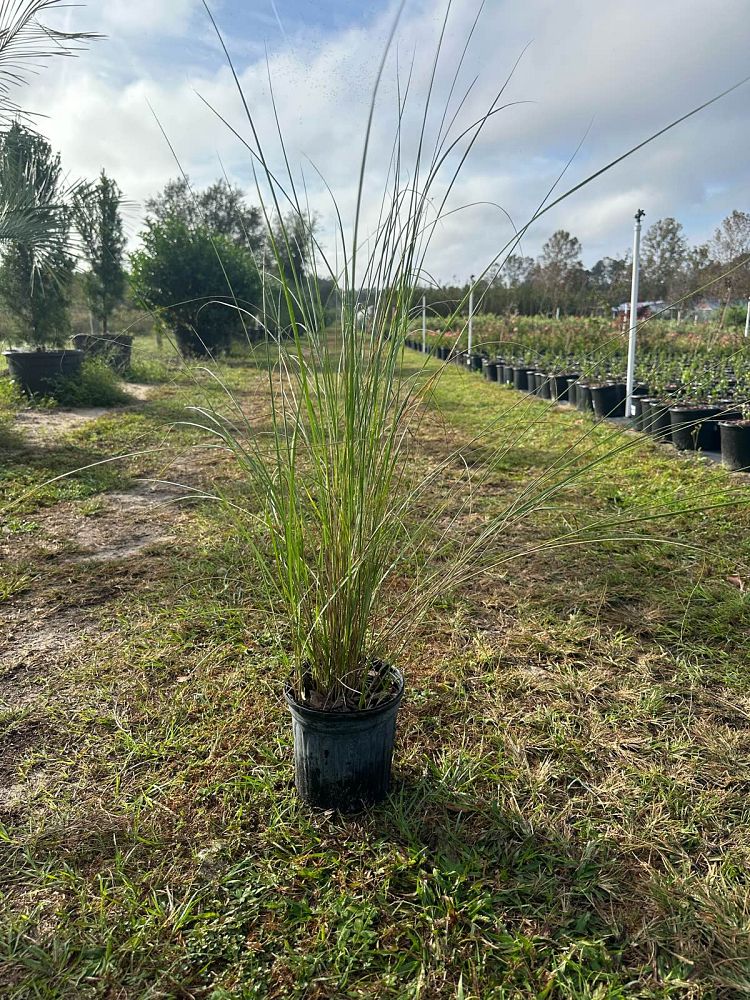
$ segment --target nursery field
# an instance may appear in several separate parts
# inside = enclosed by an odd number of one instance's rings
[[[549,470],[565,449],[620,450],[498,541],[509,560],[468,587],[445,592],[429,620],[412,634],[402,666],[409,682],[398,729],[393,790],[386,804],[352,817],[311,810],[295,796],[283,673],[256,574],[224,506],[204,494],[240,497],[243,485],[231,457],[186,423],[186,407],[207,400],[220,407],[224,390],[206,374],[162,359],[154,343],[138,337],[133,376],[118,404],[84,411],[29,410],[0,388],[0,996],[10,998],[249,998],[477,1000],[663,998],[713,1000],[750,995],[750,531],[750,480],[694,457],[679,459],[664,445],[448,366],[424,407],[410,459],[422,470],[443,466],[433,488],[444,493],[504,435],[515,440],[477,489],[466,532]],[[670,517],[638,525],[644,538],[541,551],[541,543],[564,527],[609,519],[668,501]],[[226,361],[221,370],[258,436],[268,431],[270,403],[265,357],[260,353]],[[461,444],[462,462],[445,460]]]

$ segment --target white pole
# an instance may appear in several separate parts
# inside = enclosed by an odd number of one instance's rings
[[[748,303],[744,336],[747,338],[750,334],[750,296],[748,299]]]
[[[635,216],[631,297],[629,339],[626,393],[626,417],[632,416],[632,404],[635,372],[638,314],[640,254],[641,220],[645,212],[639,209]]]
[[[426,354],[426,296],[422,296],[422,352]]]
[[[474,284],[475,278],[473,274],[470,278],[471,288],[470,286],[469,301],[468,334],[468,350],[467,363],[470,363],[470,357],[472,352],[473,336],[473,324],[474,302]]]

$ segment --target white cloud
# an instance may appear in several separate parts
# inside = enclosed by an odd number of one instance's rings
[[[158,33],[162,35],[182,35],[187,29],[194,16],[202,7],[200,0],[108,0],[101,8],[102,30],[120,35],[124,34],[143,37],[145,33]]]
[[[627,4],[596,0],[551,4],[546,0],[497,0],[484,14],[462,71],[462,86],[480,77],[462,109],[459,121],[467,124],[483,113],[527,41],[531,43],[503,98],[534,102],[499,113],[477,144],[449,202],[452,207],[473,202],[500,202],[519,224],[528,219],[589,126],[585,144],[563,180],[560,191],[745,73],[748,37],[742,33],[745,0],[717,0],[711,9],[679,0],[632,0]],[[33,87],[32,98],[51,116],[44,128],[72,173],[92,175],[105,165],[132,199],[142,201],[178,171],[147,105],[150,100],[187,170],[197,183],[207,182],[219,173],[218,156],[241,183],[252,188],[251,157],[195,97],[193,87],[249,136],[230,73],[208,42],[199,55],[186,45],[182,62],[155,60],[151,49],[158,38],[198,23],[193,0],[112,0],[105,16],[114,27],[121,18],[122,33],[76,61],[50,71]],[[704,239],[732,207],[747,209],[746,168],[750,146],[746,87],[673,131],[546,215],[525,238],[523,250],[534,255],[553,227],[565,227],[583,239],[586,260],[627,249],[634,209],[646,208],[647,222],[668,214],[683,219],[692,239]],[[386,13],[367,24],[327,37],[284,19],[289,43],[270,52],[270,73],[292,163],[303,165],[314,207],[330,220],[330,204],[307,159],[312,160],[330,182],[345,213],[353,211],[359,158],[374,74],[393,13]],[[478,272],[513,232],[497,209],[483,205],[446,218],[436,229],[430,267],[443,278]],[[412,95],[420,101],[426,92],[440,19],[431,0],[410,5],[398,33],[398,59],[404,77],[414,56]],[[397,94],[394,51],[385,75],[373,132],[368,178],[373,219],[392,150]],[[473,1],[457,0],[437,78],[433,134],[476,9]],[[281,167],[264,59],[241,66],[243,86],[261,134],[268,139],[274,165]],[[413,152],[419,128],[417,107],[403,122],[404,151]],[[224,0],[222,14],[241,25],[245,0]],[[239,52],[250,42],[235,32],[228,41]]]

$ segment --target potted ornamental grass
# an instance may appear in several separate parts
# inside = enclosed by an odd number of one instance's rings
[[[78,376],[81,367],[83,352],[64,348],[70,333],[69,312],[75,261],[70,251],[70,215],[60,159],[46,140],[15,122],[0,138],[0,188],[13,191],[17,213],[35,220],[38,236],[21,232],[4,242],[0,264],[0,298],[14,323],[13,331],[4,331],[4,338],[13,346],[4,353],[12,379],[27,394],[52,394],[58,379]]]
[[[654,540],[640,530],[644,521],[665,515],[664,505],[606,512],[589,524],[562,517],[558,531],[527,549],[502,546],[507,531],[542,510],[548,512],[605,463],[638,445],[637,436],[614,435],[606,448],[593,426],[585,430],[576,449],[566,449],[504,506],[478,519],[473,511],[476,494],[501,467],[505,456],[534,429],[539,403],[521,393],[504,422],[491,417],[468,446],[495,442],[470,462],[460,448],[433,466],[425,463],[415,445],[435,382],[445,374],[453,341],[441,333],[433,341],[438,354],[405,361],[404,347],[431,240],[464,160],[501,105],[498,95],[479,119],[469,123],[433,112],[431,92],[412,115],[404,98],[395,139],[392,169],[386,189],[373,196],[368,180],[368,159],[380,77],[373,93],[350,226],[336,206],[338,263],[323,248],[282,142],[273,153],[262,142],[250,103],[235,75],[253,140],[250,144],[267,230],[270,262],[263,275],[263,326],[273,334],[266,392],[271,404],[263,434],[258,434],[244,413],[247,402],[224,386],[230,404],[225,411],[209,401],[194,408],[190,419],[233,455],[241,473],[240,496],[216,496],[235,523],[238,543],[247,547],[261,580],[282,666],[278,683],[292,720],[296,787],[303,800],[312,806],[349,811],[378,802],[388,794],[398,711],[408,692],[408,642],[439,597],[510,562],[550,548],[613,541],[640,544]],[[565,197],[565,193],[536,214],[488,264],[486,274],[512,253],[533,221]],[[415,157],[409,164],[402,147],[406,120],[418,122],[408,141]],[[466,300],[445,321],[445,334],[459,326]],[[146,259],[135,258],[138,281],[147,275]],[[224,301],[226,312],[243,314],[241,303]],[[197,296],[216,292],[198,284],[186,290]],[[329,303],[335,302],[336,322],[329,323]],[[429,135],[429,121],[442,122]]]

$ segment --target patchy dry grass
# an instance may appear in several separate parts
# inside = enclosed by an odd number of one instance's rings
[[[292,786],[290,728],[280,694],[280,671],[250,571],[219,505],[127,507],[121,497],[138,494],[137,478],[155,468],[139,458],[93,482],[75,479],[79,495],[55,492],[25,503],[4,524],[14,558],[2,572],[7,595],[0,608],[11,651],[0,656],[0,850],[3,854],[0,993],[10,998],[401,998],[484,1000],[739,997],[750,993],[750,806],[750,604],[736,584],[748,562],[748,514],[738,509],[678,518],[654,534],[702,541],[703,550],[620,544],[524,556],[463,593],[449,593],[411,643],[393,794],[386,805],[353,819],[312,813],[298,805]],[[497,412],[499,435],[522,405],[540,417],[528,439],[510,451],[477,499],[477,517],[544,470],[584,426],[583,419],[451,370],[430,405],[414,460],[429,465]],[[232,468],[219,455],[195,450],[192,431],[170,427],[193,388],[166,383],[140,406],[93,421],[57,443],[12,442],[4,486],[14,496],[79,458],[168,441],[182,479],[237,489]],[[511,553],[528,553],[557,523],[672,495],[730,489],[736,479],[698,462],[677,461],[645,441],[636,450],[568,492],[564,503],[499,540]],[[263,379],[245,362],[228,371],[260,426],[265,410]],[[149,520],[157,540],[125,555],[112,544]]]

